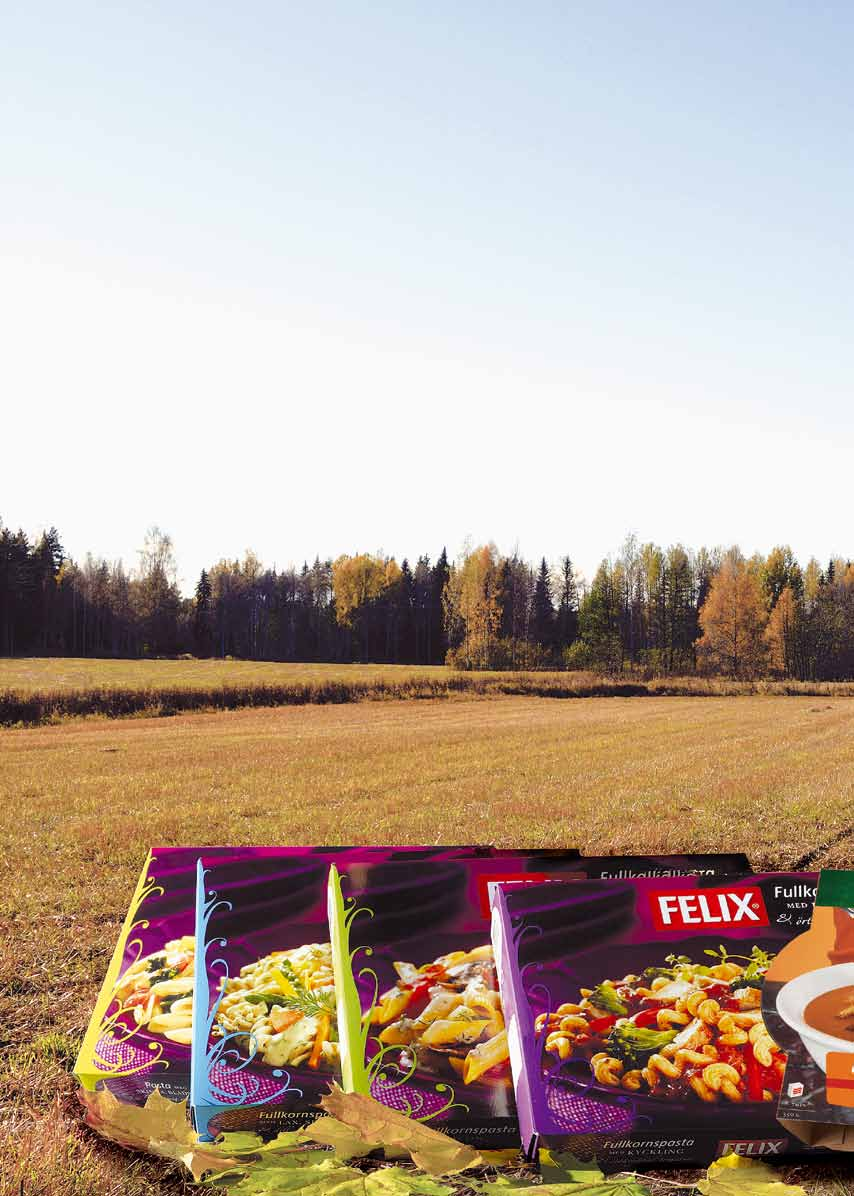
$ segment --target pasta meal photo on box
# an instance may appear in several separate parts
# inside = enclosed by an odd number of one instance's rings
[[[744,1141],[773,1141],[790,1154],[803,1148],[776,1121],[787,1055],[764,1021],[761,1007],[764,979],[778,952],[810,919],[816,878],[810,874],[759,874],[746,876],[649,878],[493,886],[493,941],[498,961],[523,1144],[529,1150],[541,1142],[578,1152],[585,1150],[616,1166],[657,1158],[686,1165],[707,1162]]]

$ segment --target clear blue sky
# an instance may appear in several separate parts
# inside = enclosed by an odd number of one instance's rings
[[[851,530],[854,204],[852,6],[779,3],[316,3],[47,4],[36,1],[6,9],[0,58],[3,102],[0,232],[3,241],[1,391],[0,518],[31,530],[56,522],[69,550],[132,559],[151,522],[172,532],[187,586],[206,562],[252,547],[268,562],[379,548],[400,557],[489,538],[531,556],[571,554],[586,572],[629,531],[665,544],[740,543],[748,552],[788,540],[801,556],[854,553]]]

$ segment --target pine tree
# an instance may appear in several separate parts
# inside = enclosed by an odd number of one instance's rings
[[[561,651],[571,646],[578,636],[578,593],[573,564],[568,554],[561,559],[558,604],[556,618],[556,645]]]
[[[212,643],[211,628],[211,603],[213,591],[208,572],[203,568],[195,590],[195,603],[193,619],[194,650],[197,656],[205,657],[210,655]]]
[[[396,591],[396,622],[397,628],[396,663],[415,663],[415,629],[416,607],[415,582],[407,559],[404,558]]]
[[[57,529],[52,526],[48,531],[44,532],[34,547],[32,555],[34,588],[37,594],[36,626],[34,640],[45,655],[59,646],[59,630],[56,616],[58,579],[65,555]]]
[[[28,616],[32,606],[30,600],[34,582],[29,542],[23,530],[13,533],[0,525],[0,653],[11,656],[26,651],[28,638],[32,633],[32,628],[28,626]]]
[[[450,569],[446,549],[444,546],[431,572],[430,587],[430,625],[429,644],[430,654],[429,658],[431,663],[443,664],[447,655],[448,645],[443,606],[445,591],[450,575]]]
[[[621,672],[623,664],[623,647],[620,632],[620,593],[615,582],[614,571],[608,561],[602,561],[579,611],[579,632],[587,660],[597,669],[608,673]]]
[[[532,622],[533,640],[546,651],[550,653],[554,646],[555,628],[555,611],[552,597],[550,571],[544,556],[541,561],[534,588]]]

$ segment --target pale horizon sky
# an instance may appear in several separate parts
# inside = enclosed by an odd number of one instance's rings
[[[851,57],[854,11],[849,5],[618,3],[277,3],[104,6],[32,2],[11,7],[0,48],[2,87],[0,521],[33,532],[55,523],[69,552],[134,562],[148,525],[157,523],[174,537],[183,589],[190,592],[201,567],[251,548],[269,565],[381,548],[400,559],[490,539],[533,560],[569,554],[586,575],[633,530],[640,539],[694,546],[739,543],[747,553],[789,542],[799,557],[851,556],[852,322],[854,176]]]

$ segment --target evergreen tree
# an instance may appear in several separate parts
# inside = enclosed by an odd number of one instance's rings
[[[33,584],[38,607],[34,613],[35,629],[34,644],[45,656],[59,649],[61,645],[57,614],[58,592],[58,580],[65,554],[56,528],[52,526],[48,531],[42,533],[33,550],[32,560]]]
[[[431,619],[432,589],[432,574],[429,558],[426,554],[418,558],[414,575],[414,632],[413,661],[420,664],[429,663],[432,658],[430,637],[432,632]]]
[[[211,603],[213,591],[208,573],[204,568],[200,575],[195,591],[195,601],[193,623],[194,651],[197,656],[206,657],[211,654],[212,642],[211,613]]]
[[[415,581],[407,559],[405,557],[401,566],[401,574],[397,583],[395,596],[396,610],[395,620],[397,631],[396,649],[394,658],[396,663],[413,663],[415,659],[415,628],[416,606]]]
[[[445,591],[450,575],[450,569],[446,549],[444,546],[431,572],[430,587],[430,629],[429,640],[430,652],[429,657],[430,663],[444,664],[448,649],[448,640],[445,625],[443,604]]]
[[[555,638],[557,647],[561,651],[571,646],[578,636],[578,591],[572,562],[569,556],[564,556],[560,563],[560,576]]]
[[[620,633],[621,602],[619,588],[615,583],[614,572],[608,561],[603,561],[580,608],[579,617],[580,641],[584,650],[584,663],[606,672],[618,672],[622,670],[623,656],[623,645]]]
[[[532,623],[533,640],[549,653],[553,649],[555,636],[555,613],[552,595],[550,574],[546,558],[542,557],[534,588]]]
[[[27,641],[32,633],[32,593],[34,584],[29,542],[23,530],[13,534],[10,529],[0,526],[0,653],[9,656],[24,653],[29,645]]]

